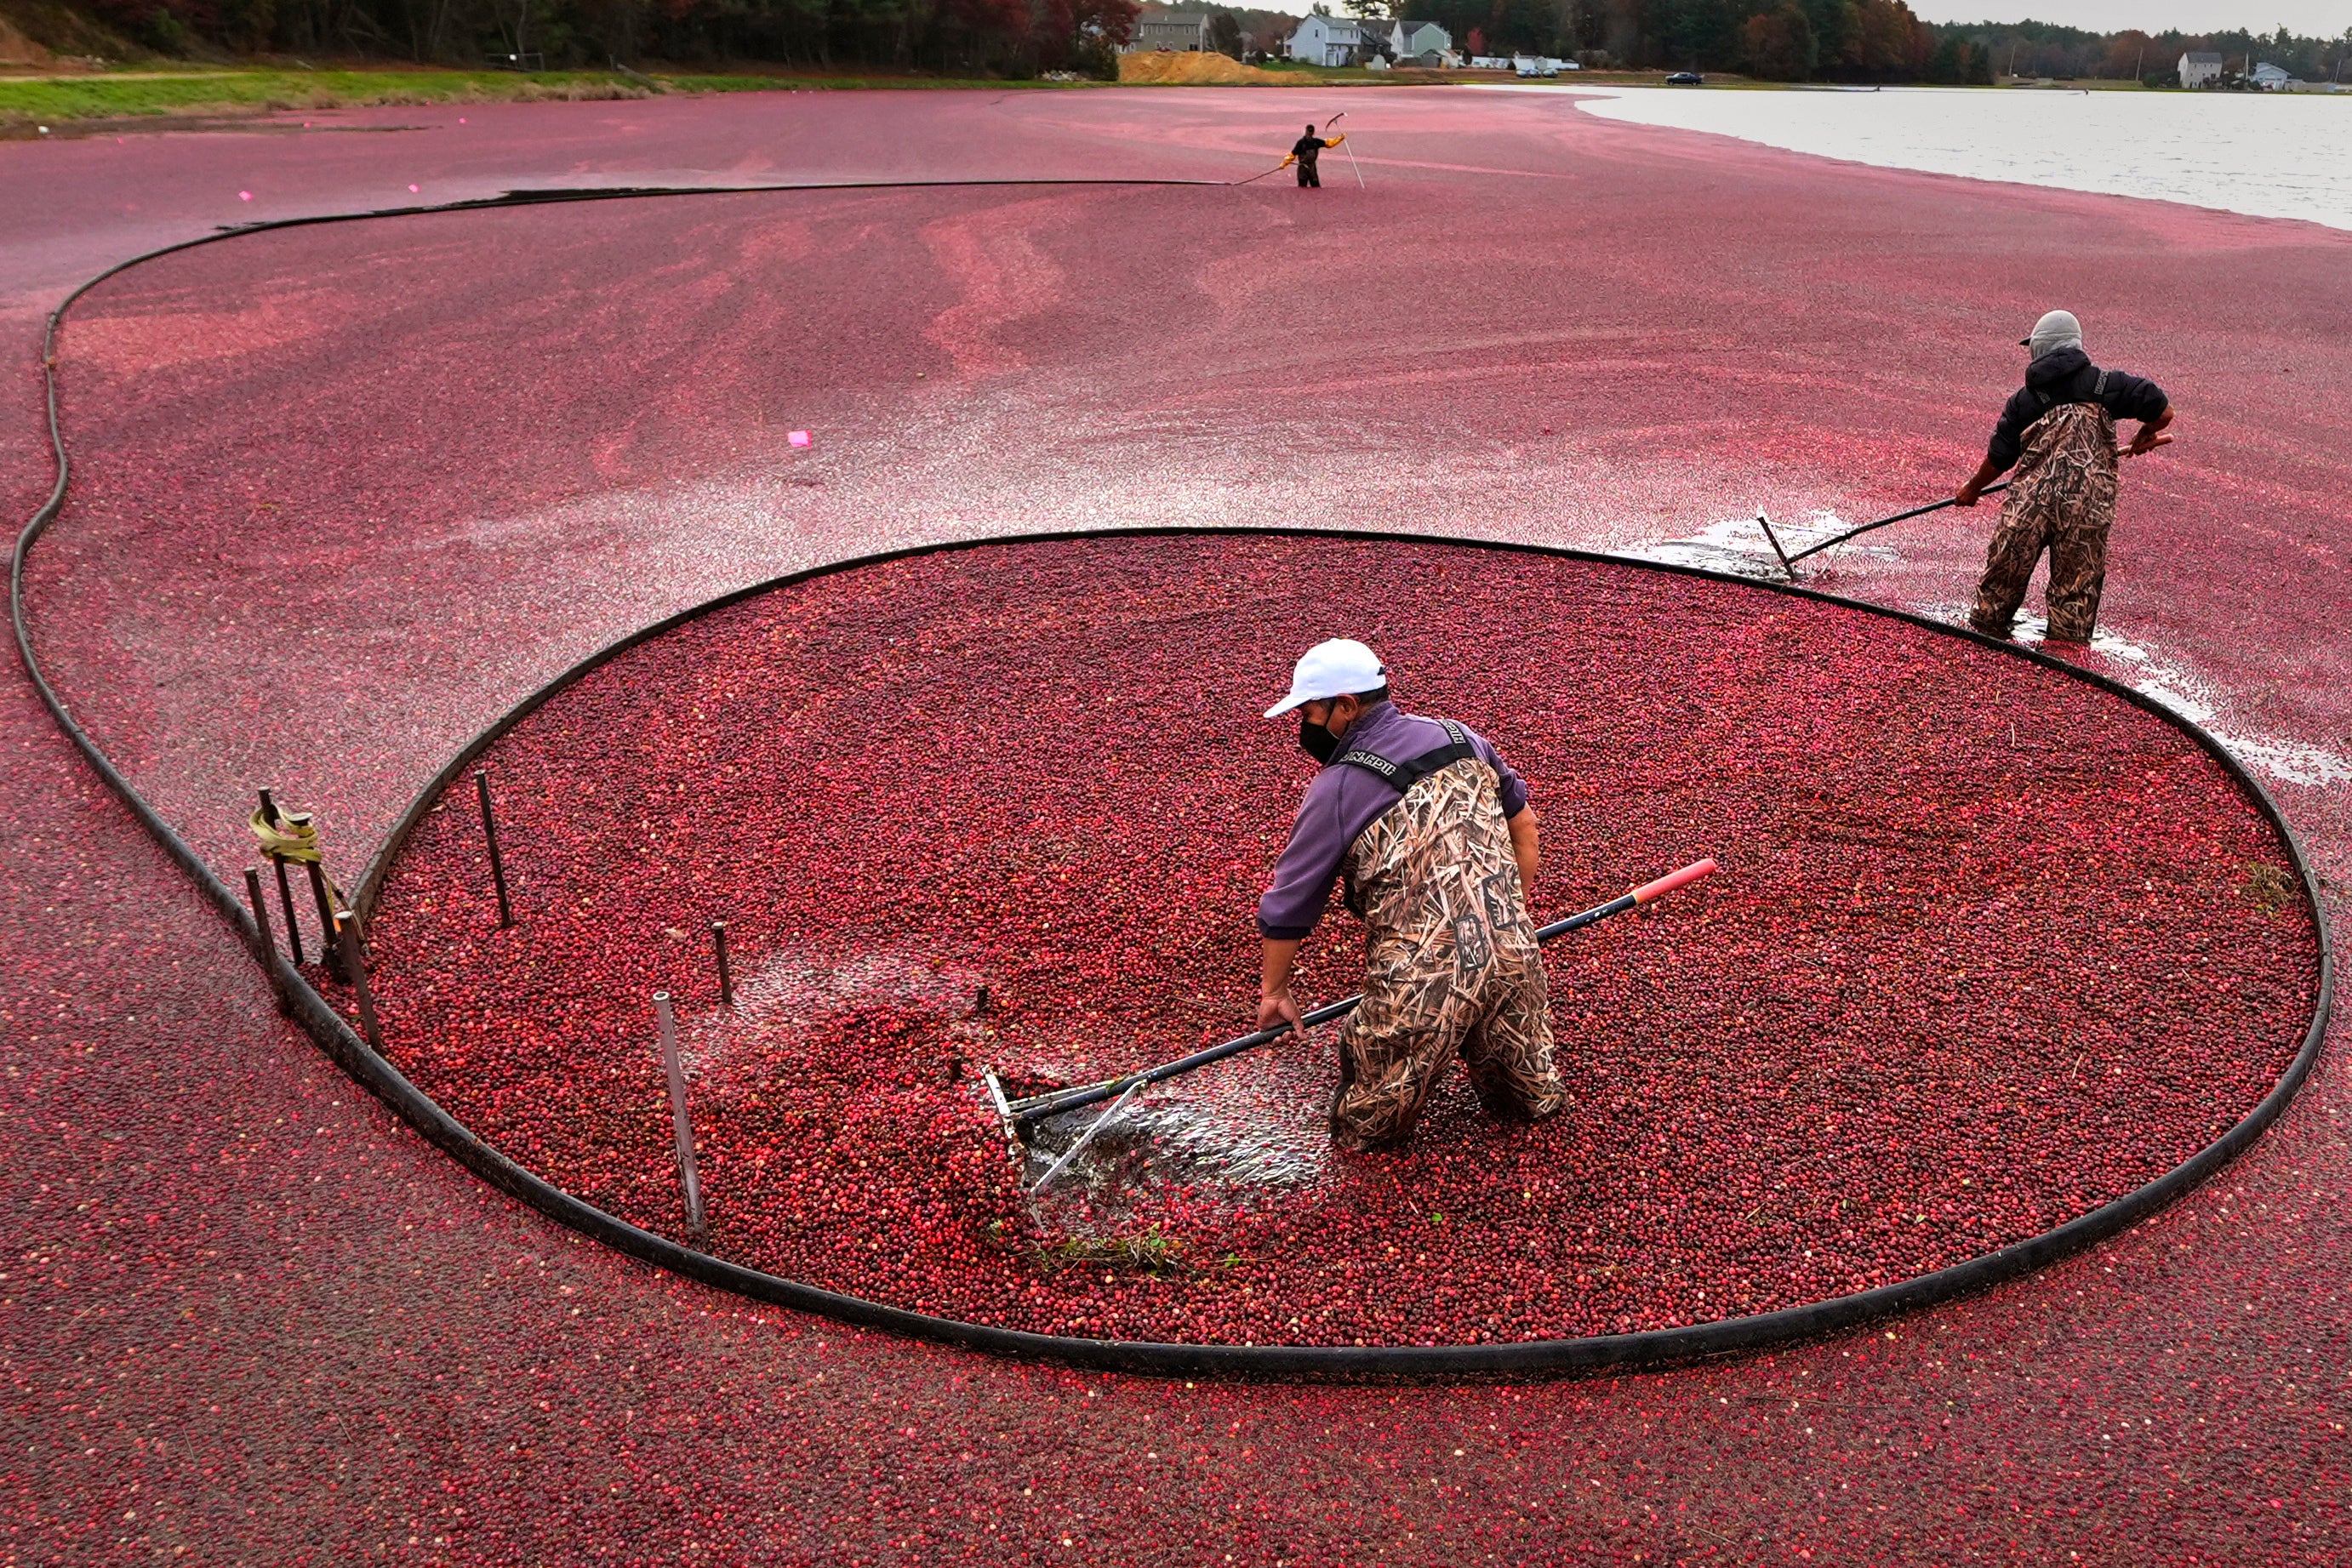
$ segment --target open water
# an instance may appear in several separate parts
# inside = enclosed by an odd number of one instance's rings
[[[1754,90],[1580,87],[1535,89],[1597,94],[1579,105],[1584,111],[1622,120],[1728,135],[1788,150],[1877,165],[2042,186],[2171,201],[2259,216],[2301,219],[2352,230],[2352,94],[2225,94],[2101,90],[1928,89]]]

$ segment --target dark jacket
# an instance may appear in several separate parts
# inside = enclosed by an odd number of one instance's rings
[[[2168,398],[2155,382],[2123,371],[2097,370],[2080,347],[2069,347],[2041,356],[2027,368],[2025,385],[2008,401],[1990,439],[1987,455],[2000,472],[2008,470],[2020,459],[2025,431],[2053,408],[2073,402],[2096,402],[2116,419],[2154,420],[2168,404]]]

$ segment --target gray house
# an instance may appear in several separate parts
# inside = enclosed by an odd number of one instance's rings
[[[1433,23],[1377,18],[1360,19],[1331,16],[1318,13],[1306,16],[1283,47],[1286,57],[1328,67],[1358,66],[1383,54],[1401,63],[1437,66],[1445,63],[1453,43],[1447,30]]]
[[[2178,72],[2180,84],[2183,88],[2197,88],[2217,81],[2222,73],[2222,57],[2219,53],[2201,51],[2186,52],[2179,58]]]
[[[1141,18],[1136,24],[1127,51],[1213,52],[1209,34],[1210,14],[1174,13],[1163,16]]]
[[[1452,48],[1450,32],[1434,23],[1397,20],[1392,23],[1383,41],[1391,56],[1400,63],[1412,62],[1433,67],[1444,64]]]

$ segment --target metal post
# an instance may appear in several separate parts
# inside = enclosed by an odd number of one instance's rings
[[[698,1237],[706,1230],[706,1220],[686,1096],[686,1086],[678,1052],[670,995],[667,990],[656,990],[653,998],[658,1017],[661,1051],[668,1086],[680,1173],[685,1193],[688,1228]]]
[[[342,957],[344,969],[358,1001],[362,1030],[368,1044],[381,1057],[384,1054],[383,1040],[367,974],[363,944],[356,914],[349,909],[336,912],[337,947]]]
[[[492,807],[491,795],[485,770],[478,770],[475,775],[480,811],[499,912],[499,922],[501,929],[512,927],[515,923],[511,909]]]
[[[337,936],[336,912],[329,892],[321,861],[307,862],[306,868],[322,934],[320,961],[331,972],[340,967]],[[289,825],[307,825],[313,820],[308,812],[288,813],[286,820]]]
[[[282,858],[273,854],[268,857],[274,868],[287,929],[289,952],[291,963],[299,967],[305,960],[286,863]],[[264,820],[272,826],[279,826],[283,820],[268,789],[260,789],[257,794]]]
[[[267,967],[276,953],[273,933],[258,873],[248,867],[244,873],[247,889],[257,927],[258,941],[257,953]]]
[[[276,956],[267,900],[258,872],[247,867],[244,873],[248,899],[256,923],[258,939],[257,956],[262,966],[278,1011],[283,1017],[293,1018],[294,1009],[275,962]]]
[[[716,920],[709,923],[714,940],[720,1000],[722,1005],[732,1006],[735,1000],[731,981],[727,935],[727,921]]]

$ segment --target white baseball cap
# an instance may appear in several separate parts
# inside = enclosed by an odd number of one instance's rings
[[[1345,638],[1328,640],[1311,648],[1297,663],[1289,694],[1264,715],[1268,718],[1278,717],[1303,704],[1375,690],[1384,684],[1386,670],[1371,649],[1360,642]]]

